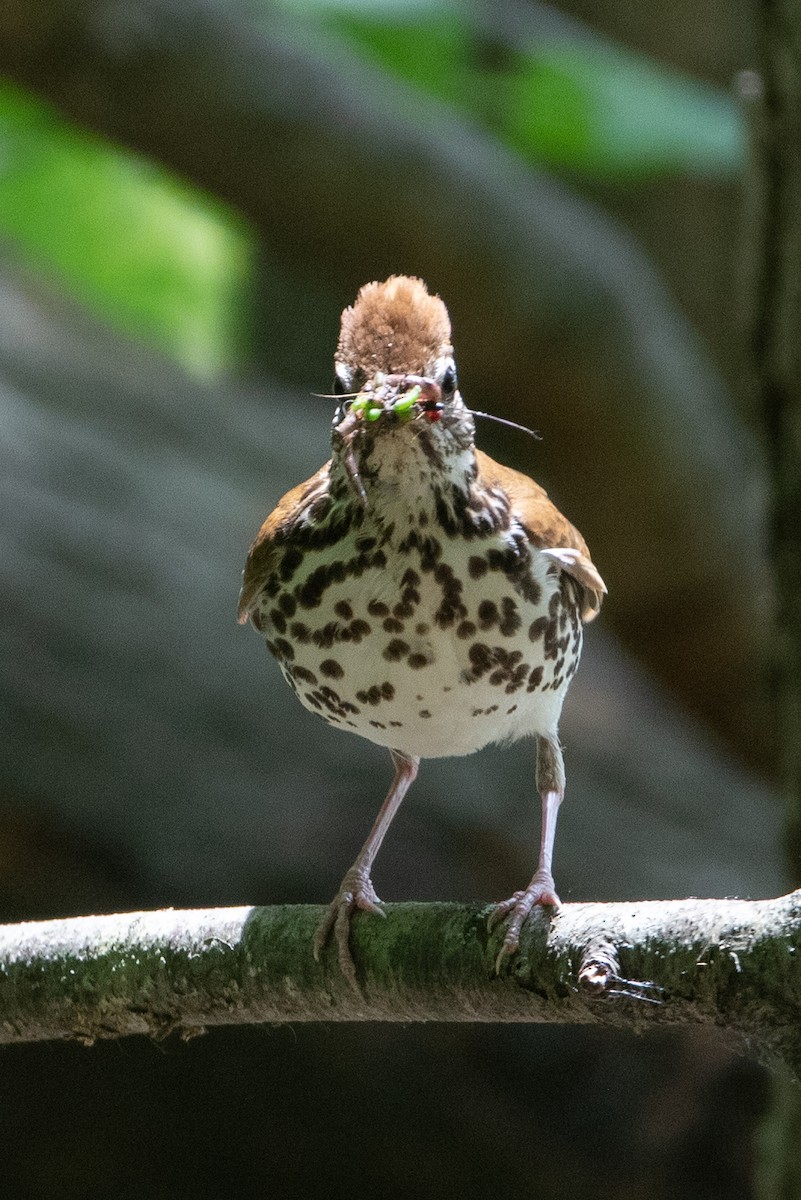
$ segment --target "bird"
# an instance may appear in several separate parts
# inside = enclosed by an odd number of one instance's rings
[[[584,624],[597,616],[606,588],[581,535],[530,477],[494,461],[475,446],[475,420],[459,391],[449,315],[444,302],[418,277],[397,275],[364,285],[342,316],[334,363],[334,397],[339,402],[332,425],[331,458],[312,477],[286,493],[264,523],[247,554],[237,614],[262,634],[285,679],[305,708],[331,725],[389,749],[395,775],[373,826],[316,931],[312,948],[316,959],[333,936],[342,975],[359,990],[350,941],[351,921],[359,910],[385,916],[372,882],[372,866],[385,835],[424,759],[468,755],[490,744],[532,738],[536,743],[535,776],[542,814],[539,858],[531,883],[494,907],[489,924],[505,928],[497,969],[518,951],[522,927],[534,907],[560,905],[551,868],[557,815],[566,787],[558,724],[565,695],[580,660]]]

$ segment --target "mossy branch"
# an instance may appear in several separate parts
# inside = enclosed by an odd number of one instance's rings
[[[386,921],[359,914],[353,924],[352,943],[362,991],[357,995],[341,977],[332,948],[318,966],[311,954],[311,936],[324,910],[315,906],[173,910],[28,923],[0,927],[0,1042],[72,1038],[86,1041],[134,1033],[161,1036],[175,1029],[187,1038],[211,1025],[319,1021],[451,1021],[595,1023],[642,1030],[649,1025],[705,1023],[730,1029],[764,1055],[780,1056],[801,1074],[801,893],[772,900],[696,900],[603,904],[566,904],[554,918],[538,911],[525,929],[520,953],[499,976],[494,968],[501,937],[488,933],[488,907],[454,904],[388,904]]]

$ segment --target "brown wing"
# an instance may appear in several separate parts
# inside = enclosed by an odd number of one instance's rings
[[[580,586],[582,601],[582,618],[586,621],[592,620],[599,610],[607,588],[590,558],[588,548],[581,534],[563,515],[549,499],[545,490],[527,476],[497,463],[478,449],[476,455],[480,476],[484,482],[501,487],[509,496],[514,514],[525,530],[531,543],[558,563]]]
[[[238,603],[238,621],[244,624],[249,618],[261,592],[274,569],[281,552],[275,540],[290,529],[309,502],[327,486],[330,460],[313,476],[284,495],[262,526],[248,553],[243,574],[243,581]]]

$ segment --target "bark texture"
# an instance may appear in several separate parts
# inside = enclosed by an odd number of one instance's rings
[[[175,910],[21,924],[0,928],[0,1040],[8,1043],[70,1037],[87,1041],[127,1034],[162,1035],[176,1029],[188,1037],[210,1025],[319,1021],[456,1021],[592,1023],[642,1029],[650,1025],[713,1024],[737,1032],[763,1054],[783,1057],[797,1073],[801,1065],[801,891],[775,900],[691,900],[622,904],[566,904],[553,919],[540,911],[525,927],[520,954],[499,976],[494,969],[501,937],[487,932],[488,907],[452,904],[400,904],[387,906],[387,920],[357,917],[351,937],[362,991],[357,995],[341,976],[331,947],[319,966],[309,951],[313,932],[324,911],[316,906]]]

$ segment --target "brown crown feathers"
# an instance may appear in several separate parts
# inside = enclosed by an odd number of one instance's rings
[[[344,364],[352,371],[358,369],[367,378],[376,372],[426,374],[437,360],[452,353],[450,321],[446,307],[439,297],[430,294],[423,280],[404,276],[393,276],[383,282],[371,282],[361,288],[354,304],[343,311],[336,360]]]

